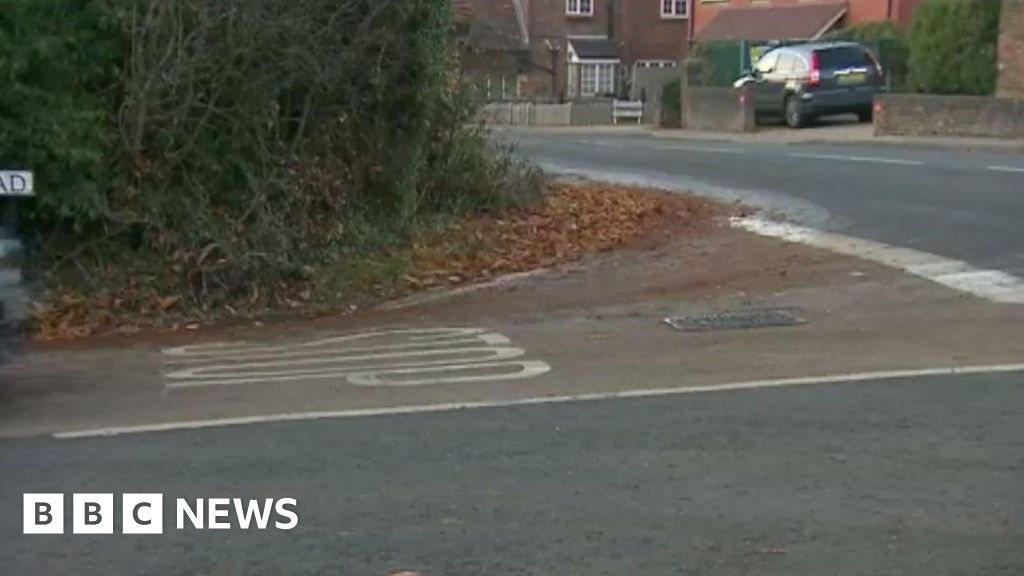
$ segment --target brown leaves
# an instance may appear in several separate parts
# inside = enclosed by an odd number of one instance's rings
[[[503,214],[500,218],[481,217],[459,222],[450,226],[437,238],[415,244],[413,251],[414,273],[404,276],[408,287],[415,290],[440,284],[457,284],[485,279],[504,274],[532,270],[577,260],[588,254],[611,250],[644,233],[654,221],[675,215],[673,208],[683,199],[662,193],[598,184],[564,184],[556,187],[542,205],[536,208]],[[679,218],[679,223],[685,225],[687,218]],[[689,198],[686,203],[700,203]]]
[[[279,310],[290,314],[344,310],[355,301],[387,298],[443,286],[467,285],[507,274],[554,266],[613,249],[633,240],[655,238],[658,234],[678,228],[711,223],[721,208],[712,202],[661,192],[594,184],[562,184],[554,187],[544,202],[532,208],[458,220],[442,230],[423,235],[404,247],[372,255],[363,262],[336,261],[317,269],[305,268],[301,279],[269,286],[256,283],[212,304],[197,299],[177,278],[192,259],[212,265],[219,258],[210,247],[198,254],[175,251],[150,281],[113,276],[102,284],[111,288],[86,295],[63,289],[44,294],[32,309],[32,328],[40,339],[75,339],[102,333],[134,334],[147,329],[195,330],[218,319],[257,319]],[[338,287],[326,291],[320,284],[334,270],[353,285],[342,297]],[[354,264],[371,273],[354,274]],[[182,288],[182,294],[173,294],[175,285]],[[390,273],[396,260],[403,263]]]

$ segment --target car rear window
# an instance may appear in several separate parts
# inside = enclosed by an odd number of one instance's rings
[[[867,52],[861,47],[852,46],[850,47],[843,47],[820,50],[815,51],[818,55],[820,68],[828,70],[840,69],[852,67],[858,67],[872,64]]]

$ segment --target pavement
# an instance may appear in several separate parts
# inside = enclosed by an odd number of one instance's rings
[[[811,246],[759,236],[722,223],[705,231],[595,256],[577,264],[458,293],[441,293],[348,316],[206,332],[29,347],[0,370],[0,558],[17,574],[388,574],[406,569],[435,576],[607,574],[1024,574],[1024,305],[1001,303],[919,271],[911,274],[883,258],[856,258]],[[1020,174],[988,168],[1021,165],[1016,156],[903,148],[887,153],[844,146],[672,142],[674,150],[645,135],[516,134],[523,151],[571,173],[668,184],[760,206],[800,224],[867,238],[968,263],[1012,277],[1020,271]],[[177,497],[296,498],[300,521],[295,530],[178,530],[168,507],[161,536],[23,535],[19,510],[25,492],[82,493],[162,493],[169,508]],[[663,320],[680,316],[703,322],[722,312],[755,313],[768,309],[796,316],[796,325],[680,333]]]

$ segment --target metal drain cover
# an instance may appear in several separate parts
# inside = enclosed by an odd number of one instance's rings
[[[664,322],[673,329],[684,332],[697,332],[795,326],[808,322],[792,310],[786,309],[754,309],[750,310],[716,312],[703,314],[665,318]]]

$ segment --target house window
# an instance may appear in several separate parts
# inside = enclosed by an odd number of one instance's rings
[[[686,18],[688,15],[688,8],[689,0],[661,0],[661,16],[664,18]]]
[[[566,13],[570,15],[587,15],[585,16],[593,15],[593,0],[566,0]]]
[[[612,63],[583,63],[579,65],[580,69],[580,94],[583,96],[592,96],[608,94],[614,94],[616,86],[616,64]]]

